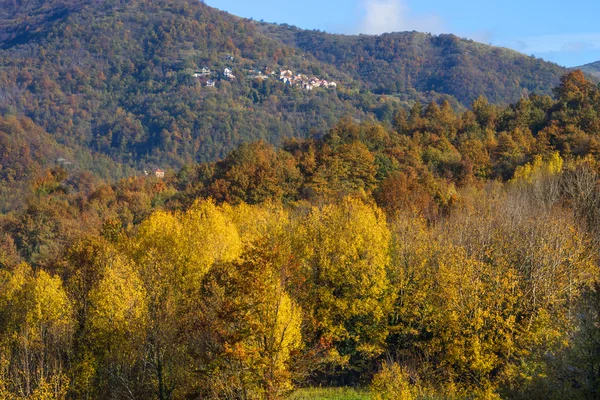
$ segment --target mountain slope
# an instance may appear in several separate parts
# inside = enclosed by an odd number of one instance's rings
[[[487,45],[449,35],[436,36],[417,32],[408,32],[385,34],[378,36],[363,35],[357,36],[333,35],[321,32],[301,30],[293,27],[268,24],[261,24],[261,30],[266,34],[277,37],[285,43],[313,55],[319,60],[332,64],[360,80],[371,90],[387,94],[411,91],[423,92],[432,91],[453,96],[466,106],[482,94],[495,103],[511,103],[531,93],[548,94],[567,70],[555,64],[521,54],[512,50]]]
[[[600,79],[600,61],[590,63],[576,68],[581,70],[585,73]]]
[[[253,22],[230,15],[193,0],[115,0],[97,1],[67,0],[0,0],[0,115],[25,115],[53,136],[57,142],[70,148],[80,146],[93,152],[108,155],[116,162],[134,167],[139,171],[156,166],[177,168],[185,163],[219,159],[240,143],[262,139],[278,145],[284,137],[303,137],[327,132],[344,114],[358,119],[377,118],[389,121],[396,110],[417,100],[423,102],[448,100],[456,109],[467,106],[482,93],[496,103],[507,103],[531,92],[549,93],[563,71],[560,67],[512,52],[470,42],[451,36],[434,37],[413,32],[376,37],[333,35]],[[285,69],[338,83],[337,89],[320,88],[310,91],[286,85],[268,72]],[[203,68],[210,68],[215,87],[207,87],[206,79],[195,76]],[[225,67],[231,68],[236,80],[224,76]],[[257,70],[265,73],[255,80]]]
[[[339,81],[348,87],[355,85],[350,78],[317,61],[311,63],[290,48],[257,32],[252,23],[215,10],[194,1],[109,1],[98,4],[62,2],[60,17],[50,10],[37,16],[38,25],[21,24],[29,3],[23,2],[20,11],[4,16],[1,35],[4,39],[0,59],[4,68],[0,70],[0,110],[4,113],[16,112],[26,114],[68,146],[83,143],[93,150],[109,154],[117,160],[133,164],[142,159],[149,163],[164,163],[175,166],[187,160],[206,160],[221,157],[241,141],[265,139],[275,142],[284,136],[305,135],[311,128],[325,130],[345,113],[365,117],[350,101],[334,91],[323,91],[313,94],[290,90],[275,80],[261,83],[244,79],[243,72],[248,68],[279,67],[278,60],[288,68],[309,73],[316,66],[323,78]],[[207,89],[192,75],[195,70],[206,66],[217,72],[229,65],[240,78],[234,82],[221,79],[215,90]],[[235,56],[233,62],[226,54]]]
[[[99,175],[112,180],[132,172],[118,165],[105,156],[97,154],[90,154],[89,150],[77,146],[70,148],[58,144],[53,137],[26,117],[4,117],[0,116],[0,213],[10,210],[21,204],[30,192],[36,181],[43,180],[47,174],[46,169],[60,167],[59,169],[68,172],[72,177],[81,175],[93,168]]]

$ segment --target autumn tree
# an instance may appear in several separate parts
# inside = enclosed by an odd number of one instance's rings
[[[386,320],[391,301],[386,270],[388,262],[388,248],[390,235],[382,211],[360,201],[346,197],[337,204],[329,204],[307,210],[307,215],[297,220],[294,251],[300,262],[298,279],[302,282],[293,293],[306,313],[305,330],[307,342],[310,346],[330,344],[331,348],[324,361],[359,369],[383,351],[383,345],[387,335]]]
[[[178,339],[180,329],[179,316],[182,308],[198,294],[202,280],[213,264],[235,260],[241,253],[242,248],[237,229],[231,221],[211,200],[197,202],[191,209],[184,213],[156,212],[141,225],[136,236],[126,246],[126,251],[135,264],[144,290],[148,310],[147,314],[146,347],[145,359],[153,372],[152,381],[159,399],[169,399],[179,389],[185,390],[186,377],[184,365],[185,355],[185,347]]]
[[[95,362],[84,354],[79,367],[79,374],[95,374],[94,380],[90,382],[96,390],[102,388],[103,396],[110,398],[121,398],[125,396],[149,396],[149,377],[144,371],[144,353],[148,320],[147,294],[133,263],[109,247],[101,261],[99,274],[100,278],[88,295],[89,309],[86,321],[86,337],[90,342],[90,346]]]
[[[195,389],[205,396],[249,399],[260,398],[277,399],[288,393],[292,387],[293,357],[302,347],[300,325],[303,319],[300,307],[287,293],[293,271],[291,247],[290,222],[287,214],[282,208],[273,205],[253,206],[242,204],[234,207],[224,206],[224,212],[235,222],[244,246],[244,252],[239,260],[218,263],[213,266],[204,279],[199,296],[191,301],[186,316],[187,321],[191,324],[187,330],[199,386]]]
[[[21,264],[9,270],[0,270],[0,392],[9,399],[26,398],[65,399],[69,387],[68,370],[68,355],[70,351],[74,322],[71,303],[63,286],[60,278],[51,276],[43,271],[34,272],[27,264]]]

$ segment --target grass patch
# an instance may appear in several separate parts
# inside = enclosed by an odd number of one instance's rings
[[[370,400],[371,398],[368,391],[364,390],[358,390],[351,388],[307,388],[298,390],[289,397],[289,400]]]

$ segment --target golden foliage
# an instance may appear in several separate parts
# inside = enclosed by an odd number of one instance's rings
[[[389,262],[388,250],[390,235],[383,212],[354,198],[345,198],[338,204],[330,204],[312,208],[306,216],[299,221],[296,228],[295,251],[300,263],[300,276],[304,280],[298,287],[297,295],[307,315],[311,337],[318,343],[322,338],[338,344],[345,342],[348,348],[339,352],[345,357],[357,350],[365,358],[380,355],[386,335],[386,320],[392,299],[389,295],[389,285],[386,269]],[[333,357],[339,349],[334,349]]]

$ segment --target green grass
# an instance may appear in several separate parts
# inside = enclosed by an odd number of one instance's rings
[[[368,391],[349,388],[308,388],[306,389],[301,389],[293,393],[289,398],[289,400],[370,400],[371,398]]]

